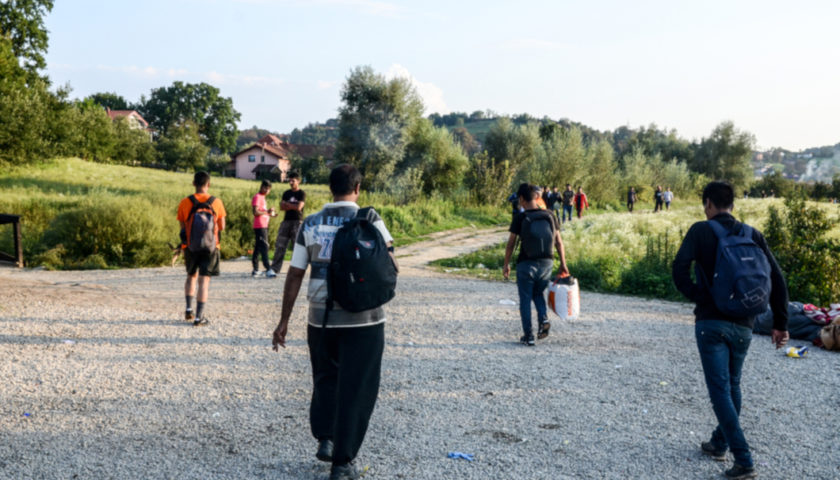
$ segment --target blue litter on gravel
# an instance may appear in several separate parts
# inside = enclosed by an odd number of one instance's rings
[[[466,453],[458,452],[449,452],[447,456],[451,459],[464,459],[470,461],[474,461],[474,456],[475,455]]]

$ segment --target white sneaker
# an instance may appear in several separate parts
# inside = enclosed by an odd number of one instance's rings
[[[277,277],[277,275],[273,270],[269,269],[270,270],[267,270],[265,275],[266,275],[267,278],[273,278]]]
[[[253,271],[252,272],[252,277],[257,277],[262,275],[261,271],[255,270]]]

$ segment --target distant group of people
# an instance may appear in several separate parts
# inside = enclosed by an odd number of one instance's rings
[[[289,240],[295,246],[283,289],[280,320],[272,335],[273,350],[285,347],[290,319],[307,269],[311,267],[308,290],[307,343],[312,367],[313,389],[309,410],[311,431],[318,443],[315,458],[331,464],[329,480],[354,480],[360,478],[354,462],[362,444],[379,392],[386,316],[382,306],[357,312],[333,306],[334,286],[328,272],[335,261],[333,251],[342,228],[363,214],[394,262],[393,239],[381,218],[371,209],[361,213],[358,204],[362,177],[357,169],[345,163],[332,169],[328,182],[334,199],[318,212],[302,220],[305,195],[299,188],[299,178],[290,176],[290,190],[284,193],[280,208],[288,213],[277,237],[274,263],[268,264],[267,226],[275,211],[265,202],[272,185],[264,181],[252,201],[256,244],[252,261],[256,275],[259,260],[276,275]],[[701,443],[700,451],[716,460],[724,460],[727,450],[733,452],[735,463],[725,474],[730,479],[756,478],[755,465],[739,422],[741,404],[740,377],[750,341],[755,307],[770,304],[774,318],[772,340],[778,349],[787,343],[787,290],[783,276],[761,233],[733,218],[734,190],[727,182],[712,182],[704,188],[702,200],[707,221],[695,223],[686,234],[673,263],[673,279],[678,290],[695,303],[695,336],[705,380],[718,423],[709,441]],[[558,275],[569,275],[560,227],[566,219],[566,205],[579,206],[578,215],[589,205],[581,186],[575,194],[570,185],[562,192],[524,183],[517,188],[503,266],[503,276],[509,279],[514,251],[520,246],[515,268],[522,333],[520,342],[530,347],[548,336],[551,328],[544,294],[552,276],[555,254],[559,261]],[[194,176],[195,193],[180,201],[177,217],[182,229],[186,270],[186,320],[197,326],[208,324],[204,314],[210,277],[219,275],[219,252],[221,232],[226,228],[226,213],[222,201],[209,194],[210,176],[201,171]],[[660,189],[655,211],[668,208],[673,198]],[[721,248],[740,248],[737,255],[720,255]],[[537,310],[536,336],[531,314],[532,302]],[[743,271],[751,275],[748,279],[735,281]],[[557,217],[558,203],[563,209],[562,219]],[[739,292],[742,280],[749,292]],[[734,294],[727,293],[728,285],[734,285]],[[694,264],[696,279],[690,274]]]
[[[664,191],[661,185],[657,185],[654,195],[654,214],[664,209],[666,210],[670,210],[670,206],[674,198],[674,194],[668,186]],[[632,213],[634,211],[634,207],[638,200],[637,194],[635,188],[631,186],[628,189],[626,201],[627,210]]]
[[[572,216],[573,208],[578,219],[581,219],[585,209],[589,208],[590,204],[582,186],[578,186],[575,191],[571,184],[566,184],[565,189],[559,192],[557,187],[542,186],[529,184],[535,196],[534,201],[539,209],[546,210],[551,213],[561,222],[572,221]],[[512,210],[512,214],[514,217],[519,213],[524,211],[524,207],[521,205],[519,200],[521,196],[519,190],[509,196],[507,200],[511,204]]]

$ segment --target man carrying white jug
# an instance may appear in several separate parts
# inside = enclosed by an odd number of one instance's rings
[[[520,342],[529,346],[535,345],[531,319],[531,301],[536,306],[539,326],[537,338],[542,339],[548,336],[550,327],[547,315],[547,309],[544,293],[550,281],[553,265],[554,249],[558,252],[560,263],[559,272],[568,274],[564,250],[557,220],[551,213],[538,207],[533,187],[525,182],[519,186],[517,194],[520,204],[524,211],[514,216],[509,230],[510,234],[505,253],[503,273],[506,280],[510,276],[510,262],[518,237],[522,242],[516,265],[516,278],[519,296],[521,317],[523,332]]]

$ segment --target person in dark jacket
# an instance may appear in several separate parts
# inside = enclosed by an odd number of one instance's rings
[[[732,216],[735,192],[728,182],[711,182],[705,187],[702,197],[706,221],[695,223],[688,231],[678,251],[672,267],[673,280],[678,290],[695,304],[695,336],[707,387],[718,423],[709,441],[701,444],[701,451],[718,461],[724,461],[727,448],[734,454],[734,466],[724,472],[728,478],[739,479],[755,478],[756,474],[750,451],[739,422],[741,403],[740,381],[742,368],[751,341],[754,317],[731,317],[720,312],[716,306],[708,285],[703,281],[693,282],[690,275],[690,267],[694,262],[698,278],[714,279],[718,239],[709,222],[717,222],[732,232],[739,232],[743,225]],[[771,266],[771,285],[770,304],[773,314],[772,340],[778,350],[787,343],[788,297],[787,288],[780,269],[763,236],[758,230],[753,229],[752,239],[763,251]]]

